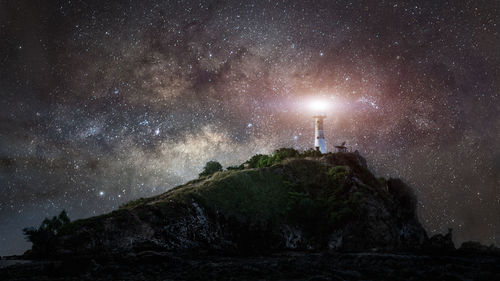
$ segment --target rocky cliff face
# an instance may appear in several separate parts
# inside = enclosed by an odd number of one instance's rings
[[[265,168],[218,172],[210,177],[199,179],[173,189],[161,195],[132,202],[111,213],[71,223],[59,235],[55,255],[79,255],[133,253],[148,250],[217,253],[248,253],[276,251],[291,249],[300,250],[371,251],[375,249],[388,251],[421,249],[428,239],[416,216],[416,199],[411,189],[398,179],[376,179],[368,169],[365,161],[358,153],[334,153],[318,158],[286,159],[282,163]]]

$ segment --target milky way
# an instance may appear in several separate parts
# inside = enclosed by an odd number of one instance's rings
[[[325,122],[327,150],[344,141],[366,157],[372,170],[381,176],[401,177],[413,186],[419,198],[419,216],[429,233],[439,233],[453,227],[457,244],[467,239],[499,244],[500,234],[500,3],[494,1],[254,1],[0,1],[0,255],[20,253],[29,246],[23,239],[21,229],[66,209],[73,220],[109,211],[130,200],[160,193],[197,176],[206,161],[216,160],[227,166],[241,163],[255,153],[269,153],[280,147],[309,148],[313,143],[313,120],[303,105],[310,97],[321,97],[333,105]]]

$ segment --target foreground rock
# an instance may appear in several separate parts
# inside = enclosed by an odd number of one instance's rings
[[[34,262],[30,264],[12,266],[6,269],[0,269],[0,280],[10,280],[14,281],[27,280],[143,280],[317,280],[474,280],[500,280],[500,258],[491,256],[472,256],[464,257],[449,255],[433,256],[429,255],[372,253],[330,253],[288,252],[262,256],[237,257],[233,256],[180,256],[174,253],[145,251],[133,256],[76,260]]]
[[[413,251],[423,249],[428,239],[416,216],[416,199],[411,189],[398,179],[376,179],[368,169],[365,160],[356,153],[334,153],[319,158],[287,159],[280,164],[265,168],[219,172],[209,177],[193,181],[158,196],[132,202],[111,213],[71,223],[58,235],[55,249],[50,253],[55,257],[64,255],[81,256],[127,254],[148,250],[177,252],[216,253],[267,253],[286,250],[385,251]]]

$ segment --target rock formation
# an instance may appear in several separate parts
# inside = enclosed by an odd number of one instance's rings
[[[411,189],[399,179],[378,179],[368,170],[365,160],[357,153],[335,153],[316,158],[290,158],[270,167],[219,172],[207,177],[192,181],[158,196],[131,202],[111,213],[74,222],[64,229],[59,236],[55,255],[90,255],[97,252],[111,254],[136,252],[146,250],[241,253],[257,253],[287,250],[386,251],[420,250],[428,238],[416,215],[416,199]]]
[[[466,242],[456,251],[451,238],[451,231],[445,235],[439,234],[429,238],[418,220],[416,213],[417,200],[410,187],[398,179],[376,178],[369,170],[364,159],[357,153],[331,153],[321,156],[292,152],[293,158],[272,157],[259,155],[252,158],[249,165],[242,165],[201,177],[160,195],[131,202],[108,214],[63,224],[50,239],[51,251],[43,253],[36,249],[47,249],[39,245],[25,254],[23,258],[42,258],[42,260],[0,268],[0,280],[300,280],[500,280],[500,260],[498,248],[486,247],[474,242]]]

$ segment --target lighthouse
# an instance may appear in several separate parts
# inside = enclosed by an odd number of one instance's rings
[[[322,153],[322,154],[326,153],[326,149],[325,145],[323,120],[326,118],[326,111],[329,107],[329,102],[325,100],[318,99],[314,99],[309,102],[309,106],[313,114],[315,125],[315,130],[314,149]]]
[[[313,116],[315,123],[315,133],[314,146],[315,150],[319,151],[323,154],[326,153],[325,142],[324,138],[323,119],[327,118],[325,114],[318,114]]]

